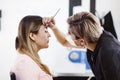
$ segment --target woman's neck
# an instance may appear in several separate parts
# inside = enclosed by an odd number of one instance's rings
[[[88,49],[94,52],[95,48],[97,43],[89,43],[87,47]]]

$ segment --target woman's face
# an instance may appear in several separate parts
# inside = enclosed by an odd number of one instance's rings
[[[77,39],[76,40],[76,36],[69,30],[69,35],[70,35],[72,40],[73,40],[77,47],[78,46],[84,47],[85,46],[85,42],[83,38]]]
[[[38,49],[47,48],[48,48],[49,38],[51,36],[48,31],[47,27],[46,27],[43,25],[41,25],[39,30],[37,34],[34,34],[34,40],[38,48]]]
[[[72,33],[70,33],[71,38],[74,42],[76,45],[77,46],[79,46],[78,40],[76,40],[75,35]]]

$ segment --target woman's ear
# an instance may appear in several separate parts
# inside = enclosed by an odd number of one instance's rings
[[[29,36],[31,40],[35,41],[35,37],[33,33],[30,33]]]
[[[84,39],[80,39],[80,44],[81,46],[85,45]]]
[[[85,48],[85,43],[84,39],[79,39],[78,42],[79,46],[81,46],[81,47]]]

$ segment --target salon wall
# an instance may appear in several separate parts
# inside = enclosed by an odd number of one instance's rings
[[[19,22],[21,19],[22,18],[27,15],[39,15],[43,17],[46,16],[53,16],[57,9],[61,8],[60,12],[59,12],[55,18],[56,20],[56,24],[57,24],[59,29],[61,30],[67,35],[67,27],[66,20],[69,14],[69,0],[18,0],[0,0],[0,10],[2,10],[1,24],[0,37],[0,80],[10,80],[9,73],[10,68],[14,63],[14,61],[16,57],[16,52],[14,46],[15,38],[17,35],[17,31]],[[58,43],[53,34],[51,31],[52,30],[49,30],[51,34],[50,42],[49,44],[49,48],[47,49],[40,50],[39,55],[41,56],[41,60],[50,68],[51,72],[62,71],[68,70],[72,67],[65,65],[71,65],[71,63],[67,60],[68,58],[68,53],[71,49],[64,47]],[[116,33],[117,31],[118,38],[120,41],[120,34],[119,30],[120,30],[119,24],[120,26],[120,19],[117,17],[120,16],[120,7],[119,5],[120,1],[118,0],[97,0],[96,3],[96,8],[100,15],[102,16],[104,15],[110,10],[112,11],[115,27]],[[79,67],[75,68],[78,69],[79,69]],[[65,37],[68,37],[69,40],[69,37],[67,36]]]

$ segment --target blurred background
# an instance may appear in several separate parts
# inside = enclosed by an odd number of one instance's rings
[[[16,58],[15,41],[16,35],[17,37],[18,26],[20,21],[24,16],[29,15],[38,15],[43,17],[48,16],[53,16],[60,7],[60,10],[56,17],[55,16],[56,24],[60,30],[61,30],[65,33],[67,38],[72,42],[67,33],[68,26],[66,21],[68,17],[75,13],[82,11],[89,11],[96,15],[100,19],[101,23],[101,24],[105,29],[109,31],[119,40],[120,40],[120,20],[119,15],[120,17],[120,5],[119,7],[120,0],[0,0],[0,80],[10,80],[10,78],[9,74],[11,66],[13,65]],[[67,75],[68,76],[78,75],[88,76],[92,75],[91,69],[90,69],[88,64],[87,64],[85,55],[83,55],[79,55],[83,52],[85,53],[86,50],[67,48],[58,43],[55,37],[51,31],[49,30],[51,34],[52,37],[50,39],[49,47],[48,49],[40,50],[39,53],[41,59],[49,68],[54,75],[58,76],[62,75],[63,76]],[[81,60],[83,59],[84,61]]]

